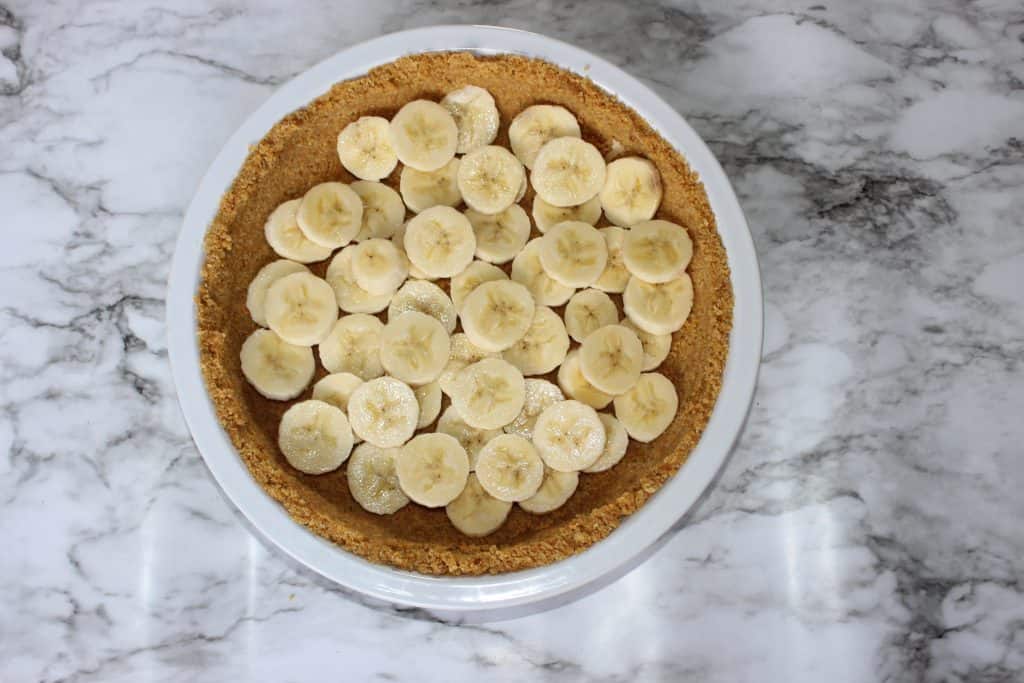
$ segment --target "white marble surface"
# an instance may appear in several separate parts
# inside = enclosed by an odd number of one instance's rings
[[[0,681],[365,680],[512,680],[1007,681],[1024,679],[1024,34],[1019,2],[808,2],[572,3],[304,2],[284,11],[271,2],[89,2],[21,0],[0,6],[0,202],[4,208],[0,280]],[[540,614],[478,624],[359,600],[292,565],[252,536],[209,479],[180,418],[167,366],[162,299],[172,246],[189,196],[223,140],[280,82],[347,45],[388,31],[443,22],[481,22],[536,29],[596,51],[648,82],[678,108],[710,143],[736,184],[760,251],[767,301],[765,363],[749,426],[715,491],[648,562],[596,594]]]

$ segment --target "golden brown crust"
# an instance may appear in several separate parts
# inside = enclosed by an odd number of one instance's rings
[[[224,198],[205,239],[206,256],[197,298],[202,370],[219,419],[256,481],[298,521],[325,538],[369,560],[429,574],[480,574],[509,572],[548,564],[580,552],[609,534],[627,516],[636,511],[681,466],[700,438],[719,392],[727,352],[733,302],[727,261],[702,184],[686,163],[637,113],[586,79],[539,60],[517,56],[485,57],[458,52],[414,55],[374,69],[365,76],[339,83],[305,108],[288,115],[255,144]],[[608,154],[615,139],[626,152],[645,155],[659,167],[666,191],[658,216],[684,224],[695,243],[690,271],[695,293],[693,310],[660,370],[673,381],[679,393],[680,411],[664,435],[649,445],[631,442],[627,456],[608,472],[581,476],[578,491],[561,509],[537,517],[514,507],[503,527],[485,539],[467,538],[451,526],[443,512],[410,505],[390,516],[376,516],[361,509],[348,492],[344,468],[324,476],[307,476],[289,467],[275,444],[278,420],[289,404],[262,399],[243,379],[238,356],[242,342],[255,328],[245,308],[246,287],[259,268],[275,257],[262,235],[265,219],[280,202],[301,196],[309,186],[330,179],[353,180],[341,166],[335,150],[337,133],[349,122],[363,115],[390,116],[404,103],[417,98],[439,99],[447,91],[466,84],[477,84],[493,93],[504,124],[496,144],[507,144],[507,123],[524,107],[538,103],[560,103],[578,115],[585,138]],[[311,266],[322,277],[327,262]],[[397,187],[397,171],[386,182]],[[522,201],[529,208],[532,192]]]

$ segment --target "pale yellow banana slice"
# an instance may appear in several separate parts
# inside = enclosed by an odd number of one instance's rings
[[[450,340],[450,355],[447,363],[438,380],[441,390],[446,394],[451,396],[457,375],[465,367],[480,360],[487,358],[496,358],[500,357],[498,353],[485,351],[474,345],[464,333],[455,333]]]
[[[442,393],[438,382],[434,381],[414,388],[414,393],[416,396],[419,407],[419,417],[417,425],[417,429],[421,429],[429,425],[435,421],[440,413]]]
[[[613,396],[597,389],[585,378],[580,369],[579,350],[575,349],[567,354],[566,358],[558,369],[557,380],[559,386],[566,396],[584,403],[596,409],[605,408],[612,400]]]
[[[363,443],[355,448],[349,459],[346,471],[349,490],[356,501],[362,508],[372,513],[380,515],[392,514],[409,503],[409,499],[400,488],[396,467],[396,461],[399,450],[395,448],[381,448],[369,443]]]
[[[352,246],[352,273],[357,285],[365,291],[373,295],[393,294],[408,276],[408,263],[405,257],[389,239],[373,238]]]
[[[514,502],[525,500],[533,496],[541,486],[544,475],[544,464],[536,449],[530,441],[514,434],[502,434],[489,441],[480,452],[475,472],[481,486],[491,495],[499,500]]]
[[[565,304],[574,292],[573,288],[562,284],[549,277],[545,272],[540,259],[543,238],[535,238],[526,244],[518,255],[514,258],[511,270],[511,279],[527,287],[537,304],[549,306],[559,306]]]
[[[333,289],[326,281],[308,272],[298,272],[280,278],[268,288],[264,304],[264,309],[268,326],[286,341],[293,344],[310,346],[320,343],[327,335],[338,318],[338,306]]]
[[[578,487],[579,473],[575,471],[569,472],[560,472],[546,467],[543,481],[537,493],[530,498],[519,502],[519,506],[524,510],[533,514],[544,514],[558,509],[568,501]]]
[[[490,145],[497,136],[500,120],[499,114],[493,96],[485,89],[472,85],[467,85],[445,95],[440,104],[449,111],[456,123],[458,131],[458,142],[456,153],[465,154],[486,145]]]
[[[379,182],[369,181],[355,181],[350,186],[363,201],[363,211],[360,229],[354,240],[360,242],[374,238],[391,238],[405,218],[405,206],[401,197],[395,190]]]
[[[335,373],[344,372],[353,374],[365,381],[379,377],[385,373],[380,358],[381,337],[384,326],[378,318],[368,314],[350,314],[339,319],[327,337],[319,346],[319,354],[321,363],[328,372]]]
[[[389,320],[381,335],[380,357],[385,370],[392,376],[411,385],[427,384],[436,380],[448,362],[450,347],[449,336],[441,323],[431,316],[415,311],[409,311]]]
[[[620,293],[624,291],[631,275],[625,265],[623,257],[623,247],[627,230],[618,227],[612,226],[599,229],[606,244],[608,257],[605,269],[592,286],[597,289],[610,293]]]
[[[401,172],[399,189],[404,202],[413,212],[418,213],[435,206],[457,206],[463,201],[457,183],[457,176],[460,163],[460,158],[454,158],[439,169],[432,171],[420,171],[405,165]]]
[[[348,403],[348,415],[353,432],[366,441],[383,448],[399,447],[411,438],[418,422],[419,406],[413,390],[406,384],[392,377],[380,377],[364,383],[353,392]]]
[[[297,211],[296,219],[301,230],[308,239],[322,246],[333,249],[344,246],[353,240],[361,229],[363,206],[361,197],[346,184],[338,182],[324,182],[310,188],[303,197]]]
[[[304,391],[313,377],[315,370],[315,362],[312,351],[309,347],[290,344],[270,330],[258,329],[247,338],[241,347],[240,358],[242,372],[248,382],[264,397],[274,400],[289,400],[297,397]]]
[[[299,227],[297,220],[297,214],[301,199],[295,199],[284,202],[271,213],[266,222],[264,232],[265,238],[275,253],[284,258],[301,263],[310,263],[323,260],[330,257],[332,250],[309,240]]]
[[[626,234],[623,246],[624,264],[633,276],[650,283],[662,283],[674,279],[684,272],[692,257],[692,242],[684,228],[672,222],[661,220],[651,220],[636,224]]]
[[[476,256],[484,261],[499,264],[511,261],[522,249],[528,240],[531,230],[530,220],[524,209],[517,204],[513,204],[505,210],[495,214],[485,214],[469,208],[465,214],[472,224],[476,239]]]
[[[325,279],[334,291],[339,308],[348,313],[378,313],[388,306],[393,292],[381,294],[371,294],[357,284],[353,273],[352,260],[354,247],[347,247],[336,254],[330,263],[326,272]]]
[[[553,405],[544,410],[538,417],[533,430],[533,442],[545,464],[550,468],[561,472],[578,471],[593,465],[603,452],[605,444],[605,431],[596,411],[591,407],[574,400],[567,400]]]
[[[494,532],[504,524],[513,503],[498,500],[485,491],[474,474],[470,474],[463,490],[455,499],[446,505],[446,514],[453,525],[465,535],[473,537],[482,537]]]
[[[629,227],[652,218],[660,205],[663,192],[661,178],[656,166],[649,160],[639,157],[625,157],[614,160],[607,165],[605,183],[599,194],[600,201],[605,215],[609,221],[618,226]]]
[[[500,429],[479,429],[468,424],[464,421],[456,408],[450,405],[439,418],[436,429],[437,432],[447,434],[457,439],[466,451],[468,456],[471,470],[475,470],[476,463],[481,449],[492,439],[502,434]]]
[[[525,172],[522,165],[516,157],[504,147],[489,145],[477,149],[463,156],[457,174],[458,187],[463,199],[469,207],[482,213],[496,214],[506,209],[513,204],[525,178]]]
[[[285,259],[280,259],[263,266],[250,283],[247,290],[246,306],[254,322],[263,327],[267,327],[264,306],[267,291],[272,284],[282,277],[299,272],[310,272],[307,267],[297,262]]]
[[[503,428],[506,433],[515,434],[527,439],[532,439],[533,429],[539,414],[548,407],[565,399],[563,393],[557,386],[546,380],[527,377],[524,381],[525,388],[524,405],[519,415],[509,424]]]
[[[509,348],[524,335],[531,325],[535,308],[533,299],[526,287],[510,280],[496,280],[481,284],[467,296],[459,313],[463,329],[473,344],[487,351],[497,352]]]
[[[451,397],[452,404],[466,423],[480,429],[499,429],[512,422],[521,411],[525,400],[525,387],[523,377],[519,370],[506,361],[499,359],[484,359],[466,367],[456,376]]]
[[[340,133],[337,140],[337,152],[342,165],[353,175],[363,180],[376,181],[386,177],[395,169],[398,159],[390,140],[389,123],[385,118],[374,116],[364,116],[347,125]]]
[[[633,439],[646,443],[655,439],[665,431],[676,416],[678,405],[678,396],[674,386],[668,378],[659,373],[644,373],[629,391],[615,398],[614,403],[615,414]]]
[[[569,110],[557,105],[534,105],[525,109],[514,118],[509,127],[509,138],[511,149],[526,168],[532,168],[540,149],[551,140],[564,137],[581,137],[581,130],[576,118]]]
[[[569,336],[561,317],[550,308],[543,306],[537,306],[531,324],[526,333],[502,354],[502,358],[518,368],[523,375],[541,375],[552,371],[563,362],[570,346]]]
[[[307,400],[292,405],[282,416],[278,432],[278,445],[290,465],[303,473],[317,475],[335,470],[349,457],[353,444],[353,436],[346,415],[336,407],[319,400]]]
[[[580,370],[586,379],[595,387],[601,391],[614,395],[622,394],[634,385],[640,376],[644,358],[643,347],[637,335],[631,330],[621,325],[614,324],[602,327],[587,336],[581,345],[579,351]]]
[[[544,145],[538,153],[531,171],[530,181],[536,193],[549,204],[560,207],[576,206],[585,203],[597,195],[605,183],[606,173],[605,161],[595,146],[577,137],[563,137],[552,140]]]
[[[600,457],[590,466],[582,471],[589,473],[595,473],[605,471],[617,464],[624,456],[628,448],[629,436],[621,422],[614,416],[599,412],[598,416],[605,429],[605,447]]]
[[[565,327],[569,335],[577,342],[582,342],[589,334],[602,327],[618,323],[619,315],[616,305],[606,293],[596,289],[586,289],[578,292],[570,299],[564,311]]]
[[[497,266],[481,261],[473,261],[459,274],[451,278],[450,285],[451,298],[457,311],[461,311],[465,298],[477,287],[485,282],[509,279],[507,274]]]
[[[641,329],[627,318],[620,324],[634,331],[642,344],[644,351],[643,371],[650,371],[656,369],[667,357],[671,349],[672,339],[672,334],[652,334]]]
[[[594,283],[604,271],[607,263],[607,246],[603,237],[596,228],[586,223],[577,221],[569,221],[554,225],[541,239],[540,260],[546,274],[558,282],[569,287],[587,287]]]
[[[365,381],[358,376],[347,372],[340,372],[325,376],[314,384],[312,398],[331,404],[347,413],[348,402],[352,393]]]
[[[434,283],[423,280],[408,280],[397,290],[388,307],[388,319],[392,320],[406,312],[414,311],[426,314],[434,318],[440,322],[448,334],[454,332],[457,322],[457,315],[454,304],[445,292]]]
[[[623,305],[625,314],[641,329],[652,334],[670,334],[682,328],[690,313],[693,301],[693,289],[691,280],[688,274],[684,273],[680,276],[667,282],[658,284],[650,284],[634,276],[630,279],[623,296]]]
[[[577,206],[561,207],[553,206],[542,199],[539,195],[535,195],[532,204],[532,215],[538,229],[542,234],[555,225],[567,221],[578,221],[587,223],[595,226],[601,216],[601,206],[599,197],[595,197]]]
[[[412,500],[427,507],[441,507],[456,499],[465,487],[469,474],[468,456],[457,440],[447,434],[432,433],[417,435],[401,448],[396,458],[396,470],[401,488]]]
[[[412,264],[431,277],[439,278],[452,277],[466,268],[472,260],[476,245],[472,225],[462,213],[450,207],[436,206],[425,210],[414,217],[407,223],[404,235],[405,252]]]
[[[389,137],[398,158],[405,165],[424,171],[431,171],[442,167],[454,157],[458,142],[458,130],[455,120],[445,108],[434,102],[426,100],[415,100],[404,105],[392,118],[389,129]]]

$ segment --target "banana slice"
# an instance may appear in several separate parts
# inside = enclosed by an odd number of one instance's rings
[[[419,406],[419,417],[417,425],[417,429],[421,429],[433,423],[437,418],[440,413],[441,403],[441,391],[438,382],[434,381],[414,388],[414,393],[417,399]]]
[[[671,381],[661,373],[644,373],[629,391],[615,398],[614,403],[615,415],[622,423],[631,438],[644,443],[654,440],[664,432],[674,419],[678,408],[678,395]]]
[[[684,273],[679,277],[664,283],[650,284],[634,276],[629,281],[623,296],[623,305],[625,314],[641,329],[652,334],[670,334],[682,328],[690,313],[693,301],[693,289],[691,280],[688,274]]]
[[[403,222],[405,215],[405,206],[401,197],[395,190],[379,182],[361,180],[354,182],[349,186],[362,199],[363,209],[360,229],[354,240],[360,242],[374,238],[390,238]]]
[[[324,247],[332,249],[343,247],[354,239],[361,229],[363,206],[361,197],[346,184],[338,182],[324,182],[310,188],[303,197],[297,211],[296,219],[303,234],[310,240]]]
[[[532,497],[540,487],[544,476],[544,464],[536,449],[530,441],[514,434],[502,434],[489,441],[481,451],[477,462],[476,475],[483,489],[497,499],[509,502],[521,501]]]
[[[270,330],[258,329],[249,336],[241,347],[240,358],[242,372],[248,382],[264,397],[274,400],[290,400],[300,395],[306,388],[313,377],[315,370],[315,362],[312,351],[309,347],[290,344]]]
[[[453,277],[466,268],[472,260],[476,245],[471,223],[462,213],[450,207],[442,206],[435,206],[420,213],[408,222],[404,235],[404,245],[406,254],[411,262],[423,272],[435,278]]]
[[[427,384],[436,380],[447,363],[450,349],[449,337],[445,329],[435,318],[420,312],[410,311],[388,321],[381,334],[380,358],[385,370],[392,376],[411,385]]]
[[[662,220],[651,220],[636,224],[626,234],[623,246],[624,264],[633,276],[650,283],[662,283],[674,279],[684,272],[692,257],[692,242],[685,229],[674,223]]]
[[[471,471],[475,469],[479,454],[483,447],[492,439],[502,434],[502,430],[492,429],[479,429],[468,424],[463,419],[454,406],[449,406],[440,417],[437,424],[436,432],[447,434],[457,439],[466,451],[469,459]]]
[[[512,422],[521,411],[525,400],[525,388],[523,376],[512,364],[500,359],[484,359],[466,367],[456,377],[451,395],[452,404],[466,423],[480,429],[498,429]]]
[[[312,398],[332,405],[347,413],[348,402],[353,392],[365,381],[361,378],[348,372],[340,372],[325,376],[314,384]]]
[[[601,391],[614,395],[625,393],[636,383],[640,376],[644,359],[643,346],[635,333],[624,326],[613,324],[601,328],[588,335],[581,345],[579,351],[580,370],[586,379],[595,387]]]
[[[337,137],[337,152],[342,165],[353,175],[363,180],[376,181],[389,176],[397,165],[398,158],[391,143],[389,133],[389,123],[385,118],[374,116],[364,116],[347,125]]]
[[[605,428],[605,447],[600,457],[590,466],[583,470],[587,473],[595,473],[605,471],[617,464],[624,456],[628,447],[629,436],[621,422],[614,416],[599,412],[598,416]]]
[[[469,208],[465,214],[472,224],[476,239],[476,257],[485,261],[499,264],[511,261],[522,249],[528,240],[531,230],[530,220],[524,209],[517,204],[513,204],[497,214],[485,214]]]
[[[282,415],[278,433],[278,446],[291,466],[307,474],[317,475],[335,470],[348,458],[353,446],[353,435],[345,415],[339,408],[318,400],[306,400],[293,405]]]
[[[597,195],[604,185],[606,176],[605,161],[595,146],[577,137],[562,137],[547,142],[538,153],[531,171],[530,179],[536,193],[549,204],[560,207],[576,206],[585,203]]]
[[[339,308],[348,313],[376,313],[386,309],[391,298],[392,292],[381,294],[371,294],[358,285],[353,272],[352,261],[354,247],[349,247],[338,252],[329,264],[325,276],[326,281],[333,289]]]
[[[410,439],[415,431],[418,420],[419,407],[413,390],[406,384],[392,377],[380,377],[364,383],[353,392],[348,403],[348,416],[354,434],[366,441],[382,448],[391,448],[400,446]]]
[[[395,294],[388,307],[388,319],[392,320],[404,313],[412,311],[423,313],[432,317],[440,322],[448,334],[454,332],[457,322],[457,315],[454,304],[445,292],[435,284],[424,280],[408,280]]]
[[[484,351],[472,343],[464,333],[455,333],[450,340],[450,353],[448,361],[438,380],[441,390],[446,394],[451,396],[457,375],[465,367],[486,358],[496,358],[500,357],[498,353]]]
[[[596,411],[591,407],[574,400],[567,400],[550,406],[539,415],[535,424],[533,434],[533,442],[545,464],[550,468],[561,472],[578,471],[593,465],[603,452],[605,444],[605,429]]]
[[[405,252],[404,239],[406,228],[409,223],[405,223],[398,228],[392,237],[392,241],[395,245],[402,253],[408,263],[409,273],[410,277],[420,280],[434,280],[438,278],[427,275],[409,260]]]
[[[462,197],[458,188],[457,177],[460,161],[457,157],[435,171],[420,171],[408,166],[404,166],[400,175],[399,191],[405,203],[413,212],[418,213],[435,206],[447,206],[454,207],[462,203]]]
[[[623,255],[623,248],[627,230],[618,227],[613,226],[598,229],[606,243],[608,258],[605,268],[598,280],[593,284],[594,288],[610,293],[620,293],[624,291],[631,275],[624,262]]]
[[[574,349],[567,354],[566,358],[558,369],[557,380],[559,386],[566,396],[584,403],[596,409],[604,408],[612,401],[613,396],[596,389],[585,377],[580,370],[579,349]]]
[[[525,109],[514,118],[509,127],[509,138],[511,149],[526,168],[533,168],[535,160],[541,148],[551,140],[564,137],[581,138],[581,129],[574,115],[563,107],[555,105],[534,105]]]
[[[566,399],[563,394],[557,386],[546,380],[530,378],[524,380],[525,390],[524,406],[519,415],[509,424],[504,427],[505,433],[516,434],[526,439],[532,439],[533,429],[538,415],[549,406]]]
[[[529,499],[519,502],[519,506],[524,510],[533,514],[544,514],[559,508],[572,496],[578,486],[579,472],[559,472],[546,467],[543,482],[537,493]]]
[[[582,342],[589,334],[602,327],[619,323],[619,314],[616,305],[608,295],[598,289],[587,289],[577,292],[569,301],[564,311],[566,331],[576,342]]]
[[[417,435],[401,448],[396,458],[396,470],[401,488],[412,500],[427,507],[438,507],[446,505],[458,497],[465,487],[469,474],[469,463],[467,454],[457,440],[447,434],[432,433]]]
[[[516,157],[505,148],[494,145],[488,145],[475,150],[463,156],[457,174],[458,187],[463,199],[470,208],[483,213],[497,214],[503,211],[513,204],[525,178],[525,172],[522,165]]]
[[[352,314],[343,317],[336,323],[327,337],[319,346],[319,354],[322,366],[330,373],[350,373],[365,381],[377,378],[385,373],[380,358],[381,336],[385,325],[377,318],[368,314]]]
[[[356,501],[363,509],[378,515],[392,514],[409,503],[409,499],[400,488],[396,470],[397,448],[381,448],[369,443],[363,443],[356,447],[349,459],[346,472],[349,490]]]
[[[298,272],[280,278],[268,288],[264,304],[264,309],[268,326],[286,341],[293,344],[311,346],[320,342],[326,337],[338,318],[338,306],[333,289],[326,281],[308,272]]]
[[[426,100],[415,100],[404,105],[391,120],[389,130],[389,137],[398,158],[405,165],[423,171],[431,171],[442,167],[454,157],[458,142],[458,130],[455,120],[445,108],[434,102]]]
[[[660,205],[663,193],[661,178],[656,166],[647,159],[633,156],[616,159],[607,165],[605,183],[599,194],[600,201],[605,215],[609,221],[618,226],[629,227],[652,218]]]
[[[459,274],[451,278],[450,285],[451,298],[457,311],[461,311],[465,298],[477,287],[485,282],[508,279],[508,275],[501,269],[489,263],[481,261],[473,261]]]
[[[497,136],[500,120],[499,114],[493,96],[485,89],[472,85],[467,85],[445,95],[440,104],[452,115],[458,130],[458,141],[456,153],[465,154],[483,146],[491,144]]]
[[[496,280],[481,284],[467,296],[459,314],[464,332],[475,345],[487,351],[497,352],[509,348],[525,334],[531,325],[535,308],[532,296],[524,285],[508,280]]]
[[[330,257],[332,250],[309,240],[299,227],[297,220],[297,214],[301,199],[293,199],[285,202],[278,206],[270,215],[265,224],[264,232],[265,238],[275,253],[284,258],[301,263],[310,263],[323,260]]]
[[[542,238],[535,238],[526,244],[520,252],[514,259],[511,270],[511,279],[527,287],[537,304],[549,306],[559,306],[565,304],[573,294],[574,289],[555,281],[546,274],[540,260],[540,254],[542,250]]]
[[[607,263],[607,247],[603,237],[596,228],[586,223],[569,221],[554,225],[541,239],[540,261],[545,273],[554,280],[568,287],[585,287],[594,283],[604,271]]]
[[[601,216],[601,205],[599,197],[595,197],[577,206],[561,207],[553,206],[542,199],[539,195],[535,195],[533,200],[531,213],[539,231],[543,234],[556,224],[567,221],[578,221],[587,223],[595,226]]]
[[[263,327],[267,326],[264,308],[266,293],[271,284],[284,276],[300,272],[310,272],[307,267],[297,262],[285,259],[280,259],[263,266],[250,283],[247,290],[246,306],[254,322]]]
[[[526,333],[502,354],[502,358],[516,367],[524,375],[541,375],[552,371],[562,363],[568,351],[570,343],[566,328],[560,316],[548,307],[538,305],[535,309],[531,324]]]
[[[672,339],[672,334],[652,334],[638,328],[631,320],[627,319],[620,324],[630,329],[637,335],[643,347],[644,352],[643,371],[650,371],[656,369],[667,357],[671,349]]]
[[[353,277],[360,288],[372,295],[393,294],[408,276],[408,263],[404,256],[390,240],[381,238],[373,238],[352,246],[351,266]]]
[[[499,528],[505,521],[513,503],[498,500],[485,491],[474,474],[470,474],[463,490],[457,498],[446,505],[446,514],[453,525],[463,534],[474,537],[486,536]]]

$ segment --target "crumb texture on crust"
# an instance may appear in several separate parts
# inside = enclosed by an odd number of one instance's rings
[[[726,256],[702,184],[683,159],[638,114],[588,80],[541,60],[511,55],[484,57],[462,52],[413,55],[376,68],[364,76],[337,84],[321,97],[280,121],[253,147],[227,192],[205,239],[206,257],[197,296],[201,365],[218,417],[254,478],[298,522],[344,548],[371,561],[429,574],[470,575],[507,572],[546,565],[582,551],[614,530],[623,518],[636,511],[681,466],[700,438],[720,390],[732,317],[733,299]],[[674,335],[671,352],[658,371],[671,378],[679,393],[680,411],[665,433],[652,444],[631,442],[626,457],[609,471],[581,476],[578,490],[562,508],[545,515],[532,515],[514,506],[504,526],[486,538],[467,538],[448,523],[444,510],[410,505],[388,517],[365,512],[349,495],[344,467],[327,475],[309,476],[290,468],[276,445],[277,422],[290,403],[265,400],[243,378],[238,357],[242,343],[255,328],[245,307],[247,285],[261,267],[275,257],[263,236],[264,220],[280,202],[301,196],[312,185],[328,180],[354,180],[339,164],[335,138],[345,125],[362,115],[392,116],[403,103],[419,98],[438,100],[448,91],[467,84],[482,86],[493,94],[501,115],[502,130],[495,144],[508,146],[507,126],[516,113],[535,103],[562,104],[577,115],[585,137],[607,155],[614,147],[652,159],[662,175],[665,191],[658,216],[685,226],[694,242],[693,258],[689,269],[695,292],[693,310],[683,329]],[[323,277],[327,262],[311,265],[312,271]],[[383,182],[397,188],[398,170]],[[531,189],[521,204],[530,207]],[[312,386],[298,399],[310,398]],[[319,366],[315,380],[327,373]]]

